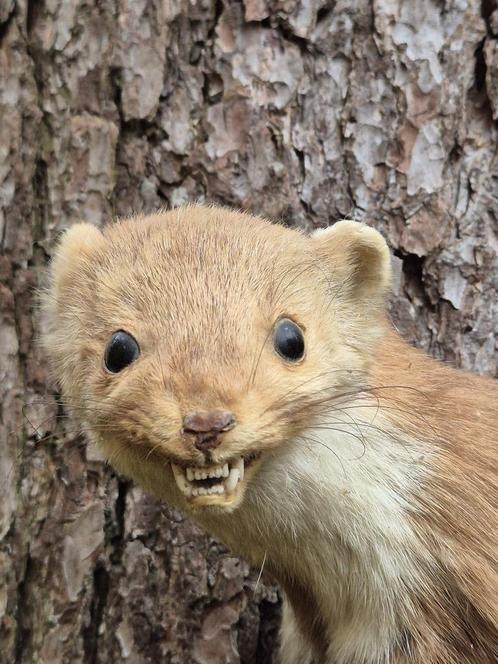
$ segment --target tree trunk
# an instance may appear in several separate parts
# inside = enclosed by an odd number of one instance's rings
[[[270,582],[255,584],[258,574],[192,525],[190,521],[150,498],[95,458],[51,395],[44,359],[35,344],[37,329],[33,294],[59,232],[81,218],[101,226],[114,216],[199,200],[214,201],[274,217],[310,229],[350,215],[383,231],[394,252],[397,279],[391,305],[393,321],[406,337],[439,358],[486,374],[497,375],[496,332],[498,325],[498,172],[496,155],[498,106],[498,15],[494,1],[418,0],[244,0],[0,0],[0,500],[0,659],[10,663],[206,663],[271,662],[279,616],[278,594]]]

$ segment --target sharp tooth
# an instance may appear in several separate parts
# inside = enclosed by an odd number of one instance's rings
[[[222,476],[226,478],[229,476],[229,466],[226,462],[222,469]]]
[[[186,470],[186,476],[188,481],[193,481],[194,479],[194,473],[192,469],[193,468],[188,467]]]
[[[231,468],[228,479],[224,482],[226,492],[230,494],[234,492],[240,478],[240,471],[236,468]]]
[[[192,489],[192,494],[190,495],[194,496],[198,496],[199,494],[199,489],[195,488]]]
[[[201,486],[198,490],[199,495],[206,495],[207,493],[207,492],[206,488],[202,487]]]
[[[243,457],[239,457],[234,463],[233,466],[235,468],[239,471],[240,475],[241,482],[244,478],[244,461]]]
[[[178,487],[183,494],[190,497],[192,490],[185,477],[184,470],[183,472],[182,468],[175,464],[171,464],[172,470]]]
[[[215,477],[218,478],[222,477],[223,473],[223,469],[222,467],[218,467],[216,471],[216,473]]]
[[[202,479],[201,472],[200,470],[195,470],[194,472],[194,476],[196,480],[198,480]]]
[[[223,494],[225,492],[225,488],[223,484],[220,484],[216,486],[218,495],[219,494]]]

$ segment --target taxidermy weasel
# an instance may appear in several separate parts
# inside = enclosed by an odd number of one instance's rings
[[[257,567],[264,563],[285,591],[280,653],[280,664],[494,664],[498,661],[497,472],[498,393],[496,381],[453,370],[405,344],[387,320],[384,305],[390,282],[390,254],[381,234],[363,224],[345,220],[309,235],[249,215],[213,207],[191,206],[113,223],[101,231],[89,224],[77,224],[64,234],[55,254],[42,307],[46,322],[43,344],[70,410],[116,468],[159,497],[190,514],[198,522]]]

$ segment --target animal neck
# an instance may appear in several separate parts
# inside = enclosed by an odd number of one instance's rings
[[[431,452],[425,441],[422,423],[410,409],[413,398],[411,383],[416,352],[408,347],[392,332],[387,331],[370,370],[369,385],[362,393],[332,405],[329,411],[298,439],[290,441],[263,465],[255,478],[243,506],[231,516],[229,527],[220,533],[230,546],[244,554],[257,566],[265,559],[267,567],[284,587],[306,634],[312,634],[316,650],[320,654],[332,643],[334,661],[380,662],[397,647],[402,649],[413,608],[410,601],[420,580],[421,562],[430,558],[416,534],[412,518],[420,488],[428,474]]]
[[[379,662],[402,639],[404,624],[411,610],[407,588],[417,583],[417,557],[422,555],[409,516],[417,486],[424,474],[418,441],[396,428],[379,407],[373,407],[367,395],[341,412],[336,411],[300,439],[292,441],[260,470],[249,493],[247,503],[233,515],[233,527],[228,535],[221,533],[231,546],[245,555],[256,565],[261,565],[264,557],[268,568],[285,588],[305,633],[312,634],[316,652],[321,653],[333,643],[335,661]]]

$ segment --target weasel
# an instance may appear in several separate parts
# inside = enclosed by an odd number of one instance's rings
[[[497,469],[498,392],[495,381],[451,369],[406,344],[390,325],[384,308],[390,282],[390,254],[382,235],[365,225],[345,220],[309,235],[252,216],[215,207],[191,206],[116,222],[100,230],[89,224],[76,224],[64,234],[53,259],[42,305],[46,323],[43,344],[54,374],[73,413],[114,466],[160,498],[180,508],[257,567],[263,563],[281,584],[285,595],[280,654],[280,664],[489,664],[498,662]]]

